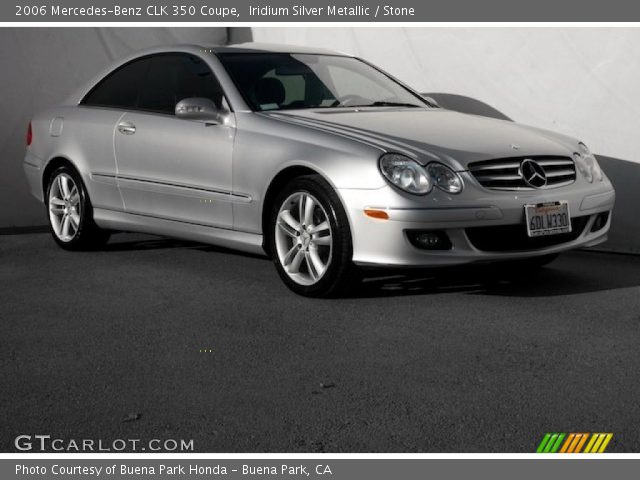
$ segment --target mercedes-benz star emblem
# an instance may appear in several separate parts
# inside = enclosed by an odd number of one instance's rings
[[[522,161],[520,168],[520,173],[525,182],[532,187],[536,188],[540,188],[544,187],[547,183],[547,179],[546,174],[543,168],[535,161],[531,159],[526,159]]]

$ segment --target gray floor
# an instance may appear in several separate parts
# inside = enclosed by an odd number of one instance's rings
[[[64,438],[194,438],[196,451],[258,451],[439,452],[533,451],[544,432],[614,432],[610,452],[640,451],[640,381],[640,257],[579,252],[568,254],[538,274],[508,275],[485,269],[456,269],[440,272],[437,277],[397,277],[370,282],[358,297],[336,300],[309,300],[291,294],[280,282],[270,261],[204,246],[140,236],[120,235],[102,252],[70,253],[60,250],[46,234],[0,236],[0,451],[13,451],[13,438],[19,434],[49,434]]]

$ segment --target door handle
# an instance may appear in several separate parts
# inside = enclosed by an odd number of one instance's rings
[[[136,129],[135,125],[129,122],[123,122],[118,124],[118,131],[123,134],[127,135],[131,135],[135,133]]]

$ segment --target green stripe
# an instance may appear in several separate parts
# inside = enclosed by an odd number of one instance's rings
[[[545,447],[551,436],[551,434],[550,433],[546,433],[538,447],[536,453],[543,453]]]
[[[555,433],[553,434],[552,434],[550,439],[547,444],[544,450],[544,453],[551,453],[550,451],[552,447],[553,447],[558,436],[558,435],[559,434]]]
[[[558,449],[559,449],[566,434],[564,433],[560,433],[562,434],[559,434],[558,438],[555,444],[550,451],[550,453],[556,453]]]

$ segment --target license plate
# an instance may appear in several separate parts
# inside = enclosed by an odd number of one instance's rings
[[[572,231],[568,202],[560,201],[562,202],[551,202],[534,205],[524,205],[528,237],[535,237],[568,233]]]

